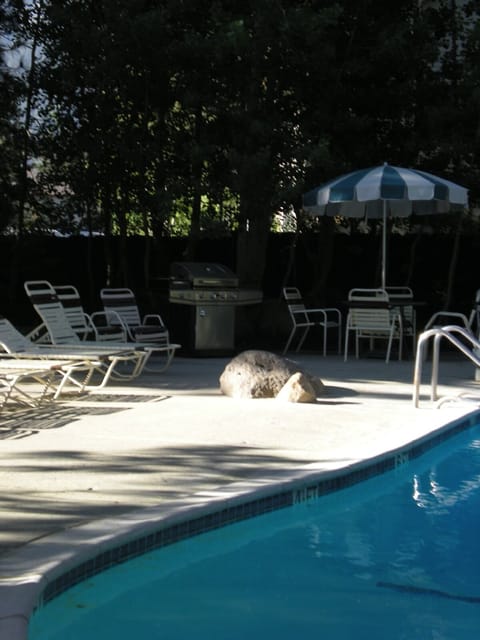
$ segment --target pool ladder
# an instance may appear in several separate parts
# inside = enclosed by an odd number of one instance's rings
[[[414,373],[414,385],[413,400],[415,408],[419,406],[420,387],[421,383],[423,362],[424,364],[429,343],[433,339],[431,378],[430,384],[431,386],[431,401],[438,401],[438,391],[437,393],[439,367],[440,345],[441,340],[445,339],[453,345],[467,357],[476,367],[480,367],[480,341],[469,331],[463,327],[455,325],[448,325],[443,327],[438,327],[427,330],[420,335],[417,344]],[[480,405],[480,397],[476,402]],[[462,399],[460,394],[457,399]],[[459,339],[460,335],[463,340]]]

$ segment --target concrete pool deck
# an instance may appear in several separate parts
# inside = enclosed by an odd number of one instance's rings
[[[1,460],[0,473],[0,638],[16,639],[26,637],[27,616],[46,580],[45,576],[58,574],[60,565],[71,566],[101,545],[107,546],[117,534],[148,526],[148,522],[227,496],[265,488],[269,484],[308,474],[337,470],[403,447],[480,408],[480,389],[471,362],[456,358],[440,359],[439,395],[452,396],[466,392],[478,398],[472,403],[446,403],[439,409],[429,400],[429,366],[424,372],[420,407],[413,407],[413,362],[366,359],[344,361],[341,357],[298,354],[290,358],[323,380],[327,393],[314,404],[292,404],[271,400],[237,400],[221,395],[217,381],[229,358],[176,358],[167,372],[156,374],[146,373],[133,383],[109,386],[101,392],[36,410],[5,410],[0,417]]]

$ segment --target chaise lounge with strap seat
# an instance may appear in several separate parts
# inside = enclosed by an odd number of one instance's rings
[[[93,354],[108,351],[116,352],[118,363],[123,358],[125,362],[130,361],[134,366],[133,371],[126,374],[121,373],[117,367],[111,372],[114,377],[121,379],[131,379],[138,376],[145,368],[147,362],[153,353],[160,353],[165,356],[165,362],[154,371],[161,372],[168,368],[179,345],[166,342],[159,343],[149,342],[105,342],[82,340],[71,326],[64,308],[53,286],[47,281],[25,281],[24,287],[27,294],[47,330],[50,344],[68,346],[69,350],[74,348],[83,353],[87,351]],[[27,337],[34,335],[36,330],[34,329]]]
[[[111,343],[103,346],[96,343],[92,347],[85,343],[59,345],[33,342],[16,328],[7,318],[0,316],[0,356],[5,363],[8,356],[10,362],[14,359],[19,361],[19,366],[27,360],[34,362],[54,360],[63,364],[62,369],[65,379],[62,386],[58,391],[61,392],[66,383],[70,383],[82,390],[91,391],[103,388],[110,379],[117,380],[128,380],[138,376],[143,366],[144,352],[135,352],[131,348],[119,347]],[[119,366],[131,365],[132,370],[128,373],[118,371]],[[94,374],[100,374],[101,378],[100,382],[94,385],[90,383]],[[79,381],[77,373],[83,372],[84,376]]]

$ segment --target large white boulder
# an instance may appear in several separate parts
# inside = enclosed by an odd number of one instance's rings
[[[294,374],[302,374],[293,378],[288,387],[279,398],[293,402],[312,402],[319,396],[324,394],[324,386],[319,378],[299,369],[298,365],[287,359],[267,351],[257,350],[250,350],[241,353],[235,357],[228,363],[220,377],[220,388],[223,393],[231,397],[248,399],[259,398],[276,398],[281,391]]]

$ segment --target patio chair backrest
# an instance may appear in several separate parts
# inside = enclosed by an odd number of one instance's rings
[[[78,334],[82,341],[89,339],[104,341],[126,342],[126,333],[122,327],[118,325],[111,327],[103,312],[96,312],[90,315],[84,311],[79,292],[74,285],[53,285],[55,291],[65,310],[66,315],[70,324],[74,331]]]
[[[70,324],[69,320],[64,307],[57,295],[54,288],[48,281],[40,280],[36,281],[25,281],[24,287],[27,294],[35,309],[44,323],[49,333],[50,339],[53,344],[64,344],[81,343],[81,340]]]
[[[169,345],[169,333],[159,313],[151,313],[146,315],[142,318],[136,302],[135,296],[131,289],[125,288],[105,288],[101,290],[100,295],[109,324],[116,326],[122,326],[130,339],[138,343],[151,343]]]
[[[350,300],[372,302],[389,302],[389,296],[386,290],[382,288],[354,288],[349,291],[348,298]]]
[[[388,294],[390,299],[393,300],[396,298],[409,299],[413,299],[413,291],[410,287],[406,286],[385,286],[385,290]]]
[[[390,309],[388,308],[389,298],[387,292],[383,289],[370,289],[356,288],[349,292],[348,300],[356,304],[349,309],[350,325],[353,328],[359,328],[363,333],[370,332],[374,333],[376,332],[383,333],[390,330],[392,322]],[[372,303],[379,304],[379,306],[373,306]],[[363,301],[365,306],[360,306]],[[386,306],[381,306],[383,302]]]
[[[400,361],[402,352],[402,322],[400,312],[390,309],[389,296],[384,289],[357,289],[349,291],[349,311],[347,319],[346,330],[344,360],[347,360],[349,332],[354,332],[356,339],[356,356],[358,357],[360,338],[368,338],[372,344],[376,338],[388,339],[388,343],[385,361],[389,362],[393,338],[397,339],[399,346],[398,353]]]
[[[297,302],[303,304],[302,296],[298,288],[294,287],[283,287],[283,294],[284,298],[288,303],[292,302]]]
[[[401,310],[402,319],[404,323],[403,329],[404,334],[416,336],[416,313],[413,305],[403,304]],[[413,290],[407,286],[387,286],[385,289],[387,292],[391,302],[394,303],[395,299],[410,300],[414,299]],[[398,307],[393,307],[393,310],[400,311]]]
[[[109,322],[113,325],[118,323],[118,317],[129,327],[136,327],[142,324],[140,313],[136,301],[135,297],[131,289],[125,288],[105,288],[101,290],[100,295],[105,312],[113,311],[114,312],[109,318]]]
[[[72,285],[53,285],[54,290],[62,304],[70,324],[73,329],[80,337],[84,338],[90,333],[91,329],[88,323],[86,315],[84,311],[78,290]]]
[[[476,332],[477,336],[480,335],[480,288],[476,292],[473,306],[468,320],[470,329],[472,332]]]
[[[303,326],[306,324],[312,325],[313,323],[309,321],[308,314],[299,289],[295,287],[283,287],[283,295],[285,300],[294,326]]]

